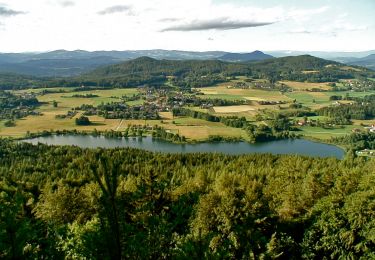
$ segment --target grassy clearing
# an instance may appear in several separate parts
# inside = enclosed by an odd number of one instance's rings
[[[75,126],[75,119],[55,119],[56,112],[44,112],[43,116],[30,116],[16,121],[16,127],[5,127],[0,129],[0,136],[17,137],[21,137],[25,136],[28,131],[32,133],[53,130],[64,130],[62,129],[71,130],[76,129],[82,131],[91,131],[95,129],[103,131],[104,130],[115,129],[121,120],[117,119],[105,119],[101,117],[93,116],[89,117],[93,125],[85,126]]]
[[[324,92],[324,94],[325,94],[329,97],[333,95],[339,95],[344,97],[345,96],[348,94],[351,97],[363,97],[367,95],[375,94],[375,91],[358,92],[350,91],[340,91],[338,92]]]
[[[361,72],[362,70],[361,69],[349,66],[344,66],[340,68],[341,70],[348,71],[353,70],[351,71]]]
[[[286,81],[280,81],[280,83],[282,83],[296,90],[303,90],[317,88],[317,89],[330,90],[331,88],[328,84],[331,82],[319,83],[312,83],[304,82]],[[308,72],[311,73],[315,73],[313,72]]]
[[[278,91],[269,91],[254,89],[228,88],[222,85],[218,85],[220,86],[202,88],[198,89],[205,94],[204,97],[214,98],[218,98],[230,100],[242,100],[246,99],[251,100],[259,100],[282,101],[289,101],[290,99],[284,95],[283,95]]]
[[[304,74],[310,74],[319,73],[319,71],[317,70],[306,70],[301,72]]]
[[[254,107],[247,105],[240,105],[238,106],[227,106],[215,107],[213,108],[216,113],[237,113],[242,112],[253,111],[255,110]]]
[[[311,92],[296,91],[292,92],[286,93],[284,94],[293,100],[295,99],[299,103],[300,103],[305,106],[315,109],[320,107],[325,106],[330,104],[329,97],[323,94],[323,92]]]
[[[173,119],[153,120],[124,120],[121,126],[118,130],[122,131],[130,125],[142,125],[146,124],[151,126],[158,125],[174,133],[177,133],[184,136],[190,140],[203,140],[207,139],[211,135],[218,135],[228,137],[240,137],[247,138],[245,131],[241,129],[228,127],[221,123],[217,122],[209,122],[204,120],[187,117],[178,117]]]
[[[162,119],[171,120],[173,119],[173,115],[172,112],[159,112],[159,114]]]
[[[0,136],[21,137],[25,135],[27,131],[34,132],[46,130],[69,130],[76,129],[84,131],[90,131],[94,129],[123,131],[130,124],[145,125],[159,125],[170,131],[186,136],[190,140],[200,140],[205,139],[212,135],[217,135],[247,138],[246,134],[243,130],[229,127],[217,122],[208,122],[203,120],[186,117],[173,117],[171,112],[160,112],[162,120],[124,120],[116,119],[110,120],[95,116],[89,118],[93,125],[76,127],[74,119],[56,119],[55,115],[65,114],[73,108],[85,104],[90,104],[96,106],[102,103],[117,101],[124,95],[132,95],[138,93],[136,88],[130,89],[115,89],[60,93],[54,93],[43,95],[38,95],[38,99],[44,103],[36,110],[44,114],[40,116],[31,116],[16,121],[16,127],[4,127],[0,120]],[[213,114],[217,116],[243,116],[252,122],[256,114],[265,109],[273,111],[288,107],[294,98],[305,106],[315,109],[332,104],[328,97],[335,95],[345,96],[347,92],[351,97],[362,97],[366,95],[375,94],[375,91],[369,92],[353,92],[349,91],[335,92],[315,92],[303,91],[303,89],[317,87],[325,87],[327,83],[316,84],[314,83],[286,82],[294,87],[295,91],[283,94],[277,91],[269,91],[254,89],[227,88],[231,83],[224,83],[213,87],[199,88],[205,94],[201,98],[217,98],[229,100],[253,100],[252,105],[214,107],[214,111],[197,107],[189,107],[189,109]],[[340,129],[333,130],[306,126],[301,128],[301,134],[311,137],[323,139],[328,139],[334,136],[342,136],[350,133],[353,128],[361,128],[361,124],[366,125],[375,124],[375,120],[354,120],[353,125]],[[256,102],[261,100],[278,101],[287,101],[286,105],[260,105]],[[90,94],[98,95],[98,97],[88,98],[71,97],[76,94],[84,95]],[[14,93],[35,92],[40,92],[44,89],[30,89],[26,90],[16,91]],[[137,105],[142,104],[143,100],[126,102],[130,105]],[[324,117],[313,117],[309,119],[324,120]],[[54,100],[58,102],[58,107],[51,106]],[[72,88],[61,88],[70,92]],[[236,80],[245,80],[241,78]],[[303,118],[295,118],[300,120]]]
[[[36,93],[36,94],[40,93],[45,90],[56,91],[63,91],[67,92],[67,93],[72,91],[72,88],[64,87],[61,87],[57,88],[34,88],[18,90],[14,90],[13,93],[19,94],[26,93]]]
[[[344,91],[332,92],[333,91],[327,92],[317,92],[297,91],[293,91],[295,92],[289,92],[284,94],[293,100],[296,98],[297,102],[301,103],[305,106],[315,109],[325,106],[331,105],[334,102],[328,99],[334,95],[346,96],[347,94],[352,97],[361,97],[372,94],[375,94],[375,91],[361,92]],[[346,101],[340,101],[340,103],[346,103]]]
[[[309,120],[316,120],[323,121],[328,119],[328,117],[322,116],[310,116],[306,118]],[[305,118],[303,117],[295,117],[293,119],[298,120],[302,120]]]
[[[208,122],[204,120],[199,119],[195,119],[187,117],[183,117],[181,118],[177,118],[174,120],[175,124],[168,123],[167,125],[162,125],[166,128],[172,130],[177,130],[179,134],[181,134],[190,139],[195,140],[200,140],[207,139],[211,135],[218,135],[226,137],[242,137],[246,138],[246,133],[241,129],[228,127],[221,123],[217,122]]]
[[[85,104],[98,105],[103,102],[108,102],[117,100],[120,97],[124,95],[132,95],[137,93],[137,89],[133,88],[134,89],[121,89],[99,90],[77,92],[61,93],[54,93],[37,96],[38,100],[43,103],[36,111],[41,112],[42,116],[30,116],[16,121],[16,127],[0,127],[0,136],[19,137],[23,137],[28,131],[32,133],[40,132],[46,130],[71,130],[76,129],[82,131],[91,131],[96,128],[101,131],[113,129],[113,130],[117,127],[120,121],[119,119],[106,119],[96,116],[89,117],[93,125],[85,126],[75,126],[75,119],[55,119],[56,115],[66,114],[70,110],[75,107]],[[97,95],[100,97],[88,98],[71,97],[76,94],[84,95],[89,93]],[[58,102],[58,107],[53,107],[52,103],[54,100]],[[35,89],[29,90],[35,92]],[[42,91],[42,89],[37,89],[38,91]]]
[[[317,127],[305,126],[300,128],[301,132],[298,132],[304,136],[311,137],[326,140],[330,139],[332,137],[339,137],[344,136],[350,133],[352,129],[356,128],[356,126],[350,125],[342,128],[336,129],[327,129],[319,127]]]
[[[83,91],[79,92],[59,93],[54,93],[43,95],[37,97],[39,101],[43,102],[50,103],[54,100],[58,102],[59,107],[69,108],[73,108],[79,106],[83,104],[88,104],[96,106],[102,103],[117,101],[124,95],[128,95],[129,96],[137,93],[137,88],[132,88],[130,89],[117,89],[101,90]],[[98,95],[98,97],[88,98],[71,97],[76,94],[81,95],[91,94]]]
[[[126,104],[130,106],[134,106],[143,105],[144,101],[145,100],[139,99],[138,100],[130,101],[126,102]]]
[[[205,113],[209,113],[209,109],[202,108],[198,107],[192,107],[188,106],[190,107],[185,107],[191,110]]]
[[[368,126],[375,125],[375,119],[371,120],[352,120],[353,124],[353,125],[360,126],[365,125],[363,126]]]

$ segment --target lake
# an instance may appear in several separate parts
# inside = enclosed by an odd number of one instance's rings
[[[96,148],[100,147],[105,148],[128,147],[137,148],[155,152],[178,153],[213,152],[234,155],[256,153],[287,154],[296,154],[309,156],[326,157],[335,157],[341,160],[345,153],[343,149],[333,145],[314,142],[302,139],[288,140],[279,140],[262,143],[252,144],[245,142],[230,142],[208,143],[186,144],[177,144],[149,137],[137,138],[139,137],[121,138],[108,138],[101,136],[79,135],[54,135],[50,136],[22,140],[33,144],[42,143],[50,145],[75,145],[84,148]]]

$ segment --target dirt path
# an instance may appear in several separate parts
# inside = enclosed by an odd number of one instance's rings
[[[119,124],[116,128],[115,131],[118,131],[122,124],[123,123],[123,119],[121,119]]]

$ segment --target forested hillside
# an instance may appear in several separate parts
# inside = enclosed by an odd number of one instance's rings
[[[155,154],[135,149],[85,150],[75,147],[51,147],[0,140],[0,259],[64,259],[276,259],[373,259],[375,255],[375,204],[374,175],[375,161],[349,157],[344,160],[313,158],[294,156],[252,155],[240,156],[227,156],[216,154]]]
[[[274,82],[278,80],[289,80],[315,82],[337,81],[341,79],[353,78],[361,76],[366,77],[373,74],[366,69],[361,70],[349,69],[343,69],[344,65],[336,62],[322,59],[307,55],[293,57],[286,57],[250,63],[232,63],[212,60],[208,61],[200,61],[196,60],[184,61],[159,60],[143,57],[130,61],[97,69],[76,79],[77,81],[81,80],[87,84],[105,85],[109,85],[118,83],[122,86],[133,86],[146,83],[153,83],[156,81],[165,81],[167,76],[174,76],[177,85],[186,85],[190,79],[198,84],[192,86],[200,86],[199,81],[203,79],[212,79],[212,82],[204,82],[208,85],[226,80],[226,77],[235,76],[247,76],[258,78],[268,79]]]
[[[97,69],[87,74],[81,75],[80,80],[87,82],[88,84],[98,82],[98,84],[109,85],[114,81],[122,86],[133,86],[150,83],[164,82],[168,76],[176,77],[177,83],[191,78],[198,82],[202,80],[205,81],[212,79],[214,81],[205,83],[207,84],[216,83],[215,78],[219,81],[225,81],[227,76],[244,75],[250,75],[250,70],[245,64],[236,64],[214,60],[199,61],[199,60],[178,61],[174,60],[158,60],[147,57],[142,57],[130,61]]]
[[[344,64],[307,55],[303,55],[297,56],[284,57],[276,59],[271,59],[259,62],[258,62],[252,66],[253,74],[257,75],[261,78],[267,78],[273,81],[282,80],[286,80],[314,82],[322,82],[337,81],[341,79],[353,78],[370,74],[369,70],[364,68],[357,70],[354,68],[346,68]]]
[[[75,77],[57,78],[38,78],[27,76],[18,76],[7,74],[0,74],[0,88],[18,88],[34,86],[43,86],[51,87],[62,86],[75,87],[83,85],[87,86],[106,87],[133,87],[145,84],[150,84],[154,85],[163,84],[170,78],[172,83],[180,87],[195,87],[210,86],[222,82],[228,81],[228,78],[235,76],[245,76],[257,79],[266,79],[272,82],[280,80],[288,80],[305,82],[336,82],[341,79],[345,79],[374,77],[375,73],[365,68],[359,67],[351,67],[332,61],[322,59],[307,55],[301,56],[277,58],[257,62],[239,63],[227,62],[216,60],[158,60],[147,57],[143,57],[113,65],[105,66],[96,69],[92,71]]]
[[[35,86],[43,86],[46,79],[44,79],[36,77],[17,74],[11,73],[0,73],[0,89],[3,90],[19,89],[28,88]]]
[[[220,57],[218,58],[221,60],[235,62],[255,61],[266,60],[264,59],[269,59],[273,58],[273,56],[266,54],[260,51],[253,51],[255,52],[247,53],[227,53]]]

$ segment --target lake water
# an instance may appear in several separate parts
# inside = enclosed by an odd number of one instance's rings
[[[296,154],[310,156],[343,158],[345,152],[337,146],[314,142],[302,139],[273,141],[262,143],[252,144],[244,142],[196,143],[198,144],[176,144],[161,140],[155,139],[151,137],[146,137],[140,138],[136,137],[124,138],[108,138],[100,136],[95,137],[88,135],[52,135],[54,136],[41,137],[23,140],[33,144],[42,143],[50,145],[75,145],[84,148],[95,148],[100,147],[105,148],[128,147],[143,149],[149,151],[175,153],[211,152],[213,152],[235,155],[254,153],[289,154]]]

